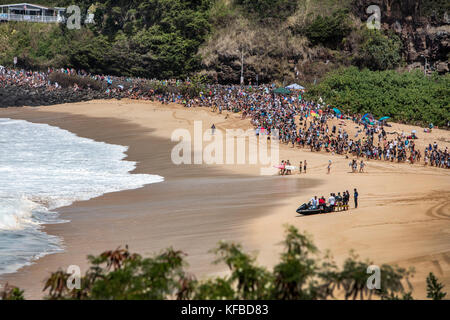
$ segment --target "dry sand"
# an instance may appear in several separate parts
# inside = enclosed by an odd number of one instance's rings
[[[417,269],[413,281],[415,298],[425,298],[425,278],[431,271],[449,288],[450,282],[450,174],[448,170],[405,164],[376,161],[367,162],[366,173],[351,174],[346,157],[281,146],[280,157],[296,165],[301,161],[308,160],[308,173],[284,177],[259,175],[259,167],[247,165],[186,165],[176,166],[171,162],[170,153],[175,143],[169,140],[174,129],[185,128],[192,132],[194,120],[202,120],[204,131],[214,123],[219,130],[250,127],[249,121],[240,119],[240,115],[211,113],[208,109],[187,109],[174,104],[164,105],[157,103],[122,100],[118,101],[96,101],[37,108],[10,108],[0,110],[0,116],[50,124],[99,141],[129,146],[127,160],[139,162],[135,172],[163,175],[165,179],[164,183],[152,184],[140,189],[108,194],[58,210],[70,223],[46,226],[44,231],[63,238],[65,252],[47,256],[13,274],[0,276],[0,283],[9,282],[25,289],[27,298],[42,298],[43,282],[50,272],[73,265],[79,265],[84,273],[86,266],[86,256],[128,244],[133,251],[148,255],[170,246],[187,251],[191,271],[201,278],[226,272],[225,265],[212,265],[213,255],[207,252],[221,239],[243,243],[245,249],[259,252],[259,261],[269,267],[276,263],[281,248],[279,244],[283,237],[283,225],[287,223],[311,234],[322,253],[329,248],[338,263],[342,263],[352,248],[363,258],[368,258],[378,265],[388,263]],[[352,193],[353,188],[359,188],[360,208],[341,213],[299,217],[294,210],[313,195],[326,196],[331,192],[348,190]],[[450,146],[450,132],[436,129],[430,135],[417,127],[394,124],[391,131],[410,133],[415,128],[419,137],[417,144],[422,151],[424,145],[436,141],[441,145]],[[344,127],[353,134],[357,128],[347,120]],[[325,174],[329,158],[333,161],[331,175]]]

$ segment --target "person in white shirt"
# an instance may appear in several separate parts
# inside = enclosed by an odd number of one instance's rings
[[[315,197],[311,198],[310,202],[312,207],[312,209],[317,209],[318,205],[318,201],[317,196],[313,196]]]
[[[331,193],[329,199],[328,198],[329,205],[332,209],[332,211],[334,211],[335,201],[336,203],[333,193]]]

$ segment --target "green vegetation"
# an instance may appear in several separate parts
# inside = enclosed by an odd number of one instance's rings
[[[428,1],[423,1],[423,6],[421,9],[421,15],[424,16],[433,16],[437,19],[435,20],[443,21],[445,13],[450,14],[450,2],[446,0],[426,0]]]
[[[446,294],[446,293],[442,291],[444,287],[444,285],[443,284],[438,282],[437,278],[435,277],[433,273],[430,273],[426,280],[427,284],[427,297],[434,300],[441,300],[445,298]]]
[[[63,25],[46,25],[31,23],[9,23],[0,25],[0,46],[5,49],[0,52],[0,64],[11,65],[13,57],[17,55],[20,67],[38,69],[43,69],[49,66],[74,68],[88,70],[94,73],[165,79],[175,77],[183,78],[199,70],[201,58],[197,54],[199,46],[204,42],[210,31],[209,16],[210,0],[194,0],[190,1],[172,0],[124,1],[100,0],[91,8],[95,15],[95,25],[83,26],[81,30],[69,30]],[[84,15],[92,2],[85,0],[77,2]],[[62,6],[66,1],[59,1]]]
[[[446,125],[450,117],[450,75],[426,77],[421,71],[400,73],[392,70],[384,71],[371,71],[367,69],[361,71],[355,67],[337,70],[329,74],[316,86],[311,87],[307,95],[308,98],[317,99],[321,97],[329,104],[337,106],[350,113],[362,113],[370,112],[376,117],[389,116],[398,121],[425,125],[431,123],[439,126]]]
[[[286,236],[283,242],[284,249],[279,262],[271,271],[255,263],[256,257],[243,252],[241,246],[231,243],[220,243],[214,251],[217,257],[216,263],[223,263],[231,270],[228,276],[213,278],[201,281],[196,279],[185,271],[185,253],[170,248],[153,257],[147,258],[129,252],[128,248],[105,252],[98,256],[88,256],[91,266],[81,279],[80,289],[70,290],[67,285],[70,275],[60,270],[51,274],[47,280],[44,289],[47,293],[47,300],[76,299],[86,300],[93,299],[194,299],[237,299],[241,300],[258,299],[283,299],[287,300],[310,299],[330,299],[338,297],[348,299],[369,299],[376,297],[383,299],[412,299],[411,293],[404,288],[412,271],[394,266],[384,265],[380,267],[381,289],[368,290],[367,280],[371,274],[366,271],[373,262],[360,260],[354,253],[344,262],[343,268],[339,268],[328,254],[323,257],[318,256],[318,251],[308,235],[300,234],[296,228],[291,226],[286,228]],[[444,299],[443,287],[431,273],[427,279],[429,299]],[[9,285],[0,295],[1,299],[23,299],[23,291]]]
[[[359,51],[354,60],[356,65],[360,66],[362,68],[368,68],[375,71],[378,70],[384,70],[393,69],[399,65],[401,61],[401,49],[402,43],[398,36],[394,34],[384,35],[380,30],[370,30],[365,28],[361,31],[363,40]]]
[[[24,291],[19,289],[19,288],[6,284],[4,288],[0,292],[0,300],[24,300]]]
[[[305,33],[308,38],[312,44],[322,44],[322,45],[336,48],[342,41],[352,30],[351,23],[348,10],[336,10],[332,15],[328,16],[324,16],[320,15],[313,20],[305,29]]]
[[[247,13],[254,14],[258,19],[274,18],[279,21],[288,17],[294,12],[295,12],[299,4],[299,0],[235,0],[235,3],[240,6],[242,6],[242,9]]]

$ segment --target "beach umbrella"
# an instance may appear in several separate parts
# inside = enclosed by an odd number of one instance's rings
[[[386,116],[379,119],[380,123],[382,121],[384,121],[391,118]]]
[[[372,125],[373,123],[374,125],[374,118],[372,114],[368,113],[367,113],[362,117],[362,121]]]
[[[310,114],[312,114],[310,115],[317,118],[318,116],[319,118],[319,114],[317,112],[313,111],[312,110]]]
[[[340,115],[341,113],[341,112],[338,108],[334,107],[333,110],[336,114]]]

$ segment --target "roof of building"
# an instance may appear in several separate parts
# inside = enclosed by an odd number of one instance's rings
[[[0,7],[21,7],[25,6],[29,7],[33,7],[46,10],[50,10],[54,9],[61,10],[65,10],[65,8],[55,7],[45,7],[45,6],[28,3],[20,3],[16,4],[12,4],[0,5]]]

